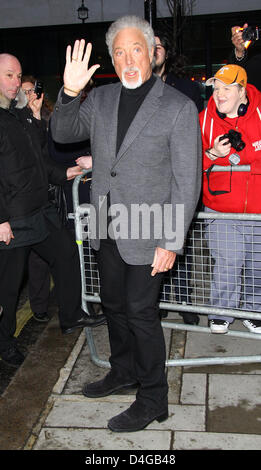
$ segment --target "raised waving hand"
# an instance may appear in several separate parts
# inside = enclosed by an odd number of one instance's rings
[[[67,46],[66,53],[66,64],[64,72],[64,89],[65,93],[71,96],[77,96],[80,92],[86,85],[89,81],[95,72],[100,66],[99,64],[95,64],[88,69],[89,62],[92,49],[92,44],[88,43],[85,50],[85,40],[81,39],[82,40],[76,40],[72,50],[71,45]]]

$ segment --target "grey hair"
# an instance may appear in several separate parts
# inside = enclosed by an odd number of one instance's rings
[[[152,47],[155,47],[155,41],[154,32],[152,28],[148,22],[142,18],[132,15],[128,15],[120,18],[111,24],[106,34],[106,43],[111,57],[113,62],[113,43],[116,36],[122,29],[129,28],[135,28],[140,30],[143,34],[147,43],[149,53]]]

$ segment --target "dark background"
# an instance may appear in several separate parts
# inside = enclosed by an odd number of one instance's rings
[[[0,51],[14,54],[21,62],[24,74],[32,74],[44,81],[46,94],[52,102],[56,100],[57,93],[62,84],[63,71],[65,63],[65,53],[67,44],[73,44],[76,39],[83,38],[93,43],[93,50],[91,62],[102,64],[94,80],[97,86],[117,79],[112,77],[114,71],[105,43],[105,34],[110,23],[103,22],[101,23],[92,23],[38,27],[4,29],[0,29]],[[222,14],[193,16],[188,19],[182,35],[182,48],[189,61],[188,75],[203,83],[205,78],[211,76],[221,65],[227,61],[232,50],[231,35],[231,26],[238,24],[242,25],[246,22],[254,26],[261,26],[261,10]],[[249,48],[249,54],[261,52],[261,39]],[[158,25],[168,23],[171,28],[171,18],[157,20]],[[204,85],[202,89],[204,94]]]

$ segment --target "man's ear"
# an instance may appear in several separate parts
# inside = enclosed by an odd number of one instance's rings
[[[155,48],[156,47],[152,46],[149,56],[150,58],[150,62],[151,64],[153,60],[155,56],[154,57],[155,52]]]

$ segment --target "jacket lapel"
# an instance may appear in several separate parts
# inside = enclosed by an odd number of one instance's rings
[[[149,92],[141,106],[138,111],[129,128],[127,132],[117,155],[117,159],[114,163],[115,166],[120,159],[121,159],[132,143],[142,130],[147,124],[155,112],[157,112],[160,104],[160,99],[159,99],[162,94],[164,84],[159,78]],[[116,132],[117,134],[117,127]]]

